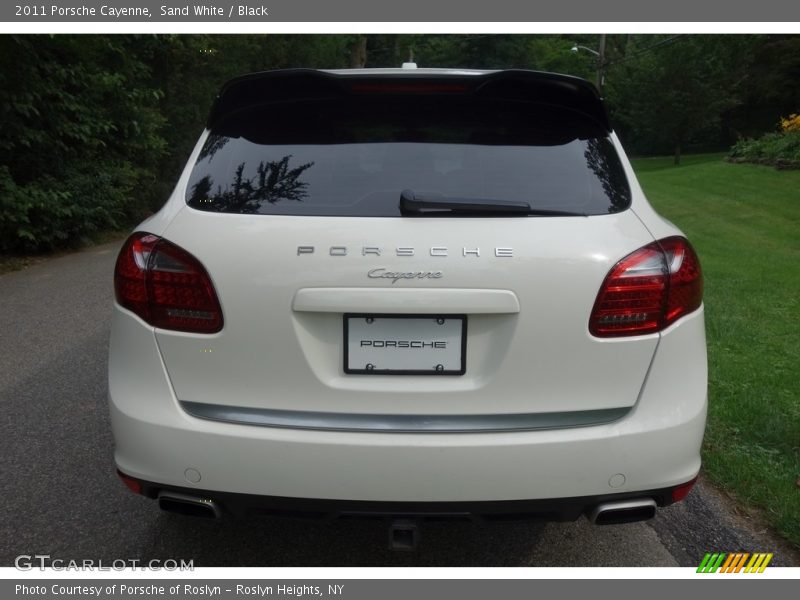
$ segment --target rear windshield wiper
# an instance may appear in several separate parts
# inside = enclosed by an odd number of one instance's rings
[[[423,195],[417,194],[411,189],[402,190],[399,207],[402,215],[431,216],[456,213],[460,214],[489,215],[520,216],[532,215],[537,216],[587,216],[583,213],[550,209],[532,208],[529,203],[521,201],[491,200],[468,198],[458,198],[441,195]]]

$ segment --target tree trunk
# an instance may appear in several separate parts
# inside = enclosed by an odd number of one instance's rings
[[[349,64],[350,68],[364,68],[367,60],[367,37],[363,35],[359,35],[357,39],[353,43],[350,49],[350,59]]]
[[[675,144],[674,157],[674,165],[678,165],[680,164],[681,156],[681,144],[682,143],[678,142]]]

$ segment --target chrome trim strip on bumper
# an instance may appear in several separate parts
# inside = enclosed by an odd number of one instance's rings
[[[280,410],[230,406],[184,401],[180,401],[181,407],[190,415],[203,419],[230,423],[271,427],[333,431],[400,433],[459,433],[524,431],[596,425],[612,422],[622,417],[630,411],[632,407],[566,412],[505,414],[433,415],[363,414]]]

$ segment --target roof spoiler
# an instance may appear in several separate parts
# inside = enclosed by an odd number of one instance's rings
[[[353,95],[381,93],[390,95],[413,94],[466,94],[491,98],[521,100],[566,108],[580,112],[595,120],[606,132],[612,131],[603,101],[594,85],[586,80],[572,76],[528,70],[506,70],[475,74],[416,72],[407,70],[396,73],[370,73],[363,71],[351,73],[337,73],[308,69],[289,69],[254,73],[235,78],[223,85],[212,106],[207,125],[211,128],[225,117],[242,110],[278,102],[324,99]]]

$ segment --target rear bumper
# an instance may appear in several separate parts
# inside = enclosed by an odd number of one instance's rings
[[[664,491],[691,480],[698,474],[706,411],[705,344],[701,311],[679,322],[663,335],[637,405],[622,418],[602,425],[513,432],[460,433],[403,433],[301,430],[228,423],[196,418],[184,411],[175,397],[157,347],[154,334],[133,317],[117,309],[112,333],[110,367],[110,410],[116,445],[115,459],[120,471],[144,482],[147,489],[178,489],[187,493],[211,495],[226,507],[242,505],[309,506],[312,499],[330,507],[309,512],[345,513],[370,503],[378,503],[378,514],[409,506],[416,512],[459,505],[458,513],[491,514],[490,507],[502,507],[499,512],[545,514],[571,518],[604,499],[651,496],[664,505]]]
[[[674,488],[592,496],[530,500],[464,502],[390,502],[347,500],[328,500],[312,498],[295,498],[233,493],[163,485],[139,480],[142,495],[155,500],[163,492],[171,492],[212,502],[221,509],[222,514],[237,517],[259,516],[292,518],[314,520],[359,519],[396,519],[474,521],[483,522],[528,520],[573,521],[583,515],[588,515],[599,505],[646,498],[654,500],[658,506],[666,506],[673,503],[672,493]]]

